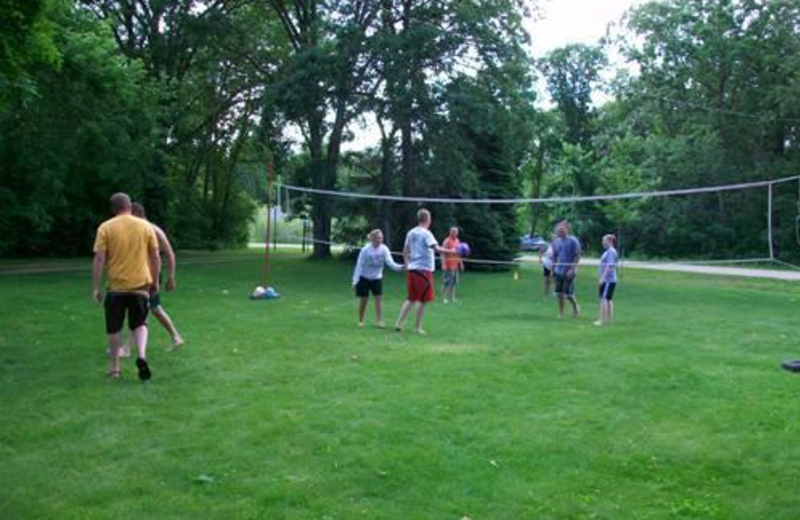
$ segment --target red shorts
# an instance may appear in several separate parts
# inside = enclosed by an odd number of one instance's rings
[[[411,270],[407,274],[407,299],[412,302],[419,302],[426,303],[434,300],[434,288],[433,275],[431,271]]]

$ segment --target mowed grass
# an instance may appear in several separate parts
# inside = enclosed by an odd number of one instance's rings
[[[618,321],[612,328],[595,329],[594,268],[583,268],[579,285],[585,316],[557,321],[555,300],[542,298],[538,270],[524,271],[518,282],[509,274],[466,274],[460,306],[435,304],[428,310],[427,337],[356,327],[355,301],[350,292],[351,264],[342,261],[318,262],[283,254],[274,265],[275,285],[284,295],[283,300],[252,302],[246,297],[260,277],[260,255],[234,256],[224,263],[181,267],[178,291],[163,299],[188,342],[180,352],[167,352],[167,334],[153,321],[150,357],[154,380],[139,384],[131,359],[125,363],[122,381],[107,380],[102,310],[91,302],[89,272],[0,277],[0,399],[0,519],[215,518],[224,519],[542,519],[625,518],[796,519],[800,512],[800,378],[777,368],[783,358],[800,357],[798,284],[627,270],[616,293]],[[393,321],[403,295],[403,277],[387,272],[387,319]]]

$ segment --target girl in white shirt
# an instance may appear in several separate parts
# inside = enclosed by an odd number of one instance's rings
[[[540,249],[539,253],[540,261],[543,267],[543,277],[544,283],[543,288],[545,297],[549,297],[551,294],[551,285],[553,280],[554,252],[552,242],[555,238],[554,234],[548,244],[546,249]]]
[[[377,326],[385,329],[385,322],[383,318],[382,297],[383,291],[382,282],[384,266],[388,266],[393,270],[399,272],[403,270],[405,266],[398,264],[394,261],[388,248],[383,243],[383,234],[381,230],[375,229],[368,234],[370,242],[363,247],[359,254],[358,260],[353,275],[352,284],[359,299],[359,327],[363,327],[365,318],[366,310],[370,293],[374,296]]]

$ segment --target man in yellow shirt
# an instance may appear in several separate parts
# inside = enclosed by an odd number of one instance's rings
[[[161,264],[157,239],[152,226],[145,221],[131,215],[131,201],[128,195],[118,192],[110,198],[111,208],[115,216],[101,225],[98,229],[94,247],[93,280],[93,298],[99,304],[104,304],[106,325],[110,347],[109,351],[110,367],[108,374],[112,377],[120,377],[119,353],[121,344],[121,333],[127,313],[129,329],[133,332],[138,351],[136,363],[140,379],[144,381],[152,376],[146,360],[148,300],[150,291],[158,292],[158,281]],[[107,277],[107,290],[104,298],[100,287],[105,266]]]

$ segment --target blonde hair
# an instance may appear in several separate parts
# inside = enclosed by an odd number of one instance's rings
[[[369,232],[367,236],[369,240],[374,240],[379,235],[383,236],[383,233],[381,229],[373,229],[373,230]]]
[[[616,247],[617,240],[615,235],[611,234],[607,234],[603,236],[603,241],[609,241],[613,247]]]
[[[417,215],[417,219],[419,223],[421,223],[426,222],[431,220],[431,215],[430,211],[424,208],[418,210]]]

